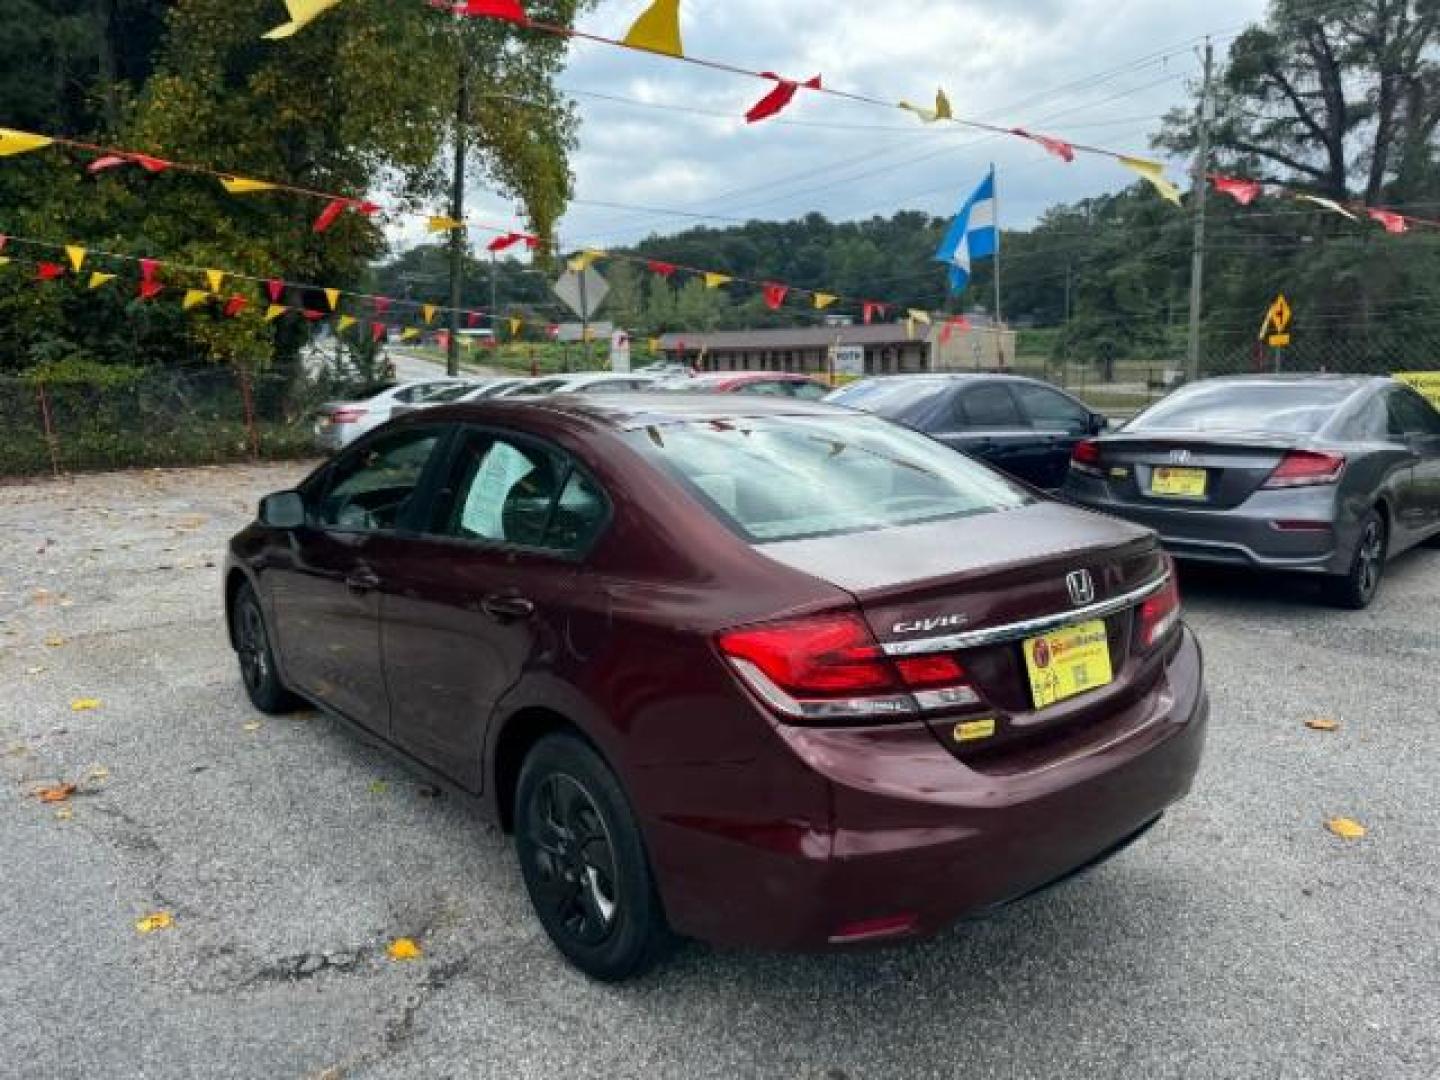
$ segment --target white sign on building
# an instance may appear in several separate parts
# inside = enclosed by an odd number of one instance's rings
[[[859,376],[865,374],[865,351],[863,346],[853,345],[837,346],[833,346],[833,370],[836,375]]]

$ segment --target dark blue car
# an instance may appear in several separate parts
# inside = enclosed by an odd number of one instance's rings
[[[829,402],[873,413],[915,429],[1037,487],[1053,491],[1064,483],[1075,444],[1104,430],[1108,421],[1077,399],[1045,383],[1025,377],[994,374],[924,374],[867,378],[840,388],[827,398]]]

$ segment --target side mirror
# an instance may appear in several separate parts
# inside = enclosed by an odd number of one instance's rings
[[[306,519],[306,512],[302,498],[298,491],[290,490],[271,494],[261,498],[259,506],[259,520],[266,526],[284,529],[292,529],[304,526]]]

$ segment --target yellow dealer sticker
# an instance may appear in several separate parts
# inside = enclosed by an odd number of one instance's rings
[[[1024,641],[1023,650],[1035,707],[1040,709],[1087,691],[1109,684],[1113,679],[1105,624],[1103,620],[1093,620]]]
[[[1411,386],[1428,399],[1435,408],[1440,409],[1440,371],[1425,371],[1421,372],[1396,372],[1393,377]]]
[[[965,742],[988,738],[994,735],[996,728],[996,722],[994,717],[958,722],[953,729],[953,739],[958,742]]]

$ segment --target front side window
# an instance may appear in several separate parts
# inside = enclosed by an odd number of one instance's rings
[[[607,504],[597,488],[558,450],[477,430],[462,434],[445,488],[448,497],[438,501],[429,531],[452,538],[557,551],[578,551],[588,546],[604,523]]]
[[[983,466],[923,436],[882,420],[865,416],[794,416],[746,418],[656,425],[627,433],[626,439],[647,458],[677,479],[725,524],[757,543],[841,534],[996,512],[1025,505],[1033,500],[1022,489]]]
[[[1388,400],[1389,435],[1400,437],[1416,435],[1431,435],[1440,433],[1440,414],[1422,398],[1408,390],[1391,391]]]
[[[1090,414],[1087,410],[1063,394],[1043,386],[1020,383],[1015,385],[1014,390],[1022,410],[1036,429],[1077,434],[1084,433],[1090,425]]]
[[[402,521],[440,436],[435,429],[412,429],[389,434],[366,444],[340,461],[332,472],[328,488],[315,514],[317,525],[351,531],[385,531],[397,528]]]
[[[788,390],[791,396],[801,400],[814,401],[822,399],[830,392],[828,387],[815,382],[805,381],[803,382],[793,382],[788,384]]]

